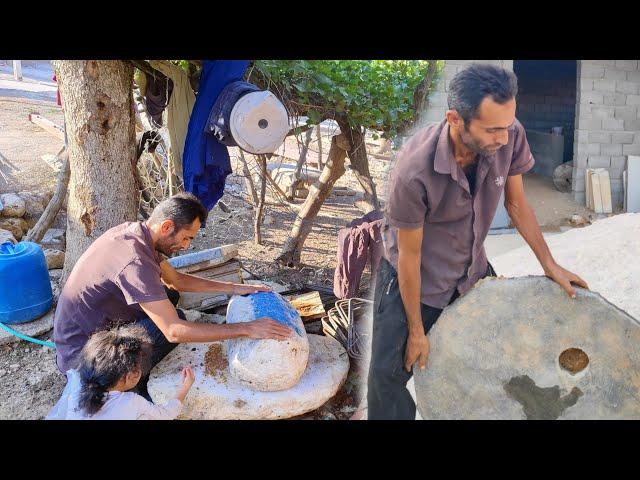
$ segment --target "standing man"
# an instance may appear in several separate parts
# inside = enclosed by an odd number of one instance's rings
[[[415,419],[415,403],[406,387],[416,361],[421,369],[426,368],[429,351],[428,333],[445,307],[467,291],[481,278],[496,274],[488,263],[483,245],[504,189],[505,205],[514,225],[536,255],[547,276],[559,284],[572,297],[576,297],[572,283],[588,288],[583,280],[555,262],[543,237],[534,213],[525,196],[522,175],[533,167],[534,163],[523,127],[515,117],[516,108],[517,78],[513,72],[493,65],[473,64],[460,72],[450,81],[446,118],[438,124],[420,129],[403,147],[390,176],[384,233],[385,252],[378,271],[374,301],[372,353],[368,382],[368,419]]]
[[[76,367],[81,349],[95,330],[106,328],[114,321],[127,323],[138,322],[147,330],[153,341],[152,367],[181,342],[210,342],[238,337],[284,339],[291,333],[289,328],[271,319],[263,318],[251,322],[219,325],[186,321],[183,313],[175,308],[180,292],[216,292],[239,295],[271,290],[265,286],[237,284],[206,279],[178,272],[159,254],[170,255],[188,247],[207,217],[207,211],[198,199],[190,193],[181,193],[158,203],[147,222],[127,222],[112,228],[96,239],[77,261],[60,295],[54,318],[54,339],[56,346],[56,362],[61,373]],[[146,395],[146,381],[141,381],[141,394]]]

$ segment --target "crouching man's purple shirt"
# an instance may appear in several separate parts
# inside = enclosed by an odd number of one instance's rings
[[[478,155],[475,194],[471,195],[466,175],[455,159],[449,136],[449,126],[445,119],[441,123],[423,128],[407,141],[399,153],[390,175],[383,236],[385,245],[385,257],[397,269],[398,250],[397,243],[397,228],[413,229],[423,227],[421,267],[421,302],[432,307],[445,308],[456,289],[463,295],[486,273],[488,265],[483,244],[495,214],[507,177],[528,172],[534,164],[523,126],[516,120],[508,130],[509,138],[508,143],[491,156]]]
[[[168,299],[160,275],[160,264],[162,257],[154,250],[151,235],[145,224],[141,222],[128,222],[112,228],[96,239],[78,260],[68,278],[59,298],[54,318],[54,341],[56,345],[56,364],[62,372],[75,367],[81,350],[93,332],[107,326],[112,322],[132,322],[145,315],[138,303]]]

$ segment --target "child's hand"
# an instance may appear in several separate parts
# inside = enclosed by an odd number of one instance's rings
[[[182,386],[185,389],[190,389],[193,384],[195,380],[195,376],[193,372],[190,367],[185,367],[182,372],[181,380]]]

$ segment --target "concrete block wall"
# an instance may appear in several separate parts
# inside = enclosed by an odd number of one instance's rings
[[[638,60],[582,60],[578,62],[577,83],[577,96],[574,143],[574,163],[572,189],[574,197],[580,203],[585,203],[585,172],[587,168],[605,168],[609,170],[611,181],[612,201],[614,208],[621,208],[623,203],[623,190],[622,179],[628,155],[640,155],[640,64]]]

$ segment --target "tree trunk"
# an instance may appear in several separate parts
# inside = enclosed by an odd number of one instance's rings
[[[365,136],[361,127],[353,128],[344,120],[338,120],[339,128],[346,136],[350,144],[348,152],[349,159],[357,179],[364,190],[364,199],[359,203],[364,206],[363,210],[367,213],[373,210],[379,210],[380,206],[378,200],[375,185],[371,177],[365,141]]]
[[[259,203],[252,176],[242,150],[239,148],[240,159],[243,165],[243,172],[245,179],[245,185],[253,207],[257,207]]]
[[[44,211],[32,229],[30,229],[24,240],[30,242],[39,243],[53,223],[57,214],[61,207],[67,194],[70,175],[70,171],[68,151],[64,150],[61,155],[63,164],[59,173],[55,192]]]
[[[262,244],[261,227],[263,219],[264,204],[265,202],[266,186],[267,172],[266,159],[265,155],[259,155],[257,157],[261,172],[261,184],[260,199],[255,213],[254,234],[254,243],[260,245]]]
[[[345,172],[344,162],[346,155],[346,150],[350,147],[343,133],[333,137],[327,160],[318,183],[311,186],[310,191],[296,218],[291,232],[277,260],[280,264],[293,268],[299,264],[303,245],[311,229],[315,219],[323,203],[330,193],[334,184]]]
[[[324,167],[323,162],[323,150],[322,139],[321,126],[318,124],[316,127],[316,132],[318,144],[318,167],[321,171]]]
[[[311,141],[312,133],[312,129],[308,129],[305,134],[305,138],[296,166],[294,176],[295,174],[295,180],[289,187],[285,193],[288,200],[293,200],[295,197],[295,193],[301,183],[302,168],[306,161],[309,145]]]
[[[123,61],[99,61],[59,60],[53,62],[58,75],[57,81],[61,94],[68,139],[68,148],[71,173],[69,189],[67,231],[67,246],[63,276],[63,281],[67,278],[77,260],[93,241],[107,230],[125,221],[135,221],[139,198],[135,183],[136,154],[133,97],[131,92],[133,79],[133,65]]]

